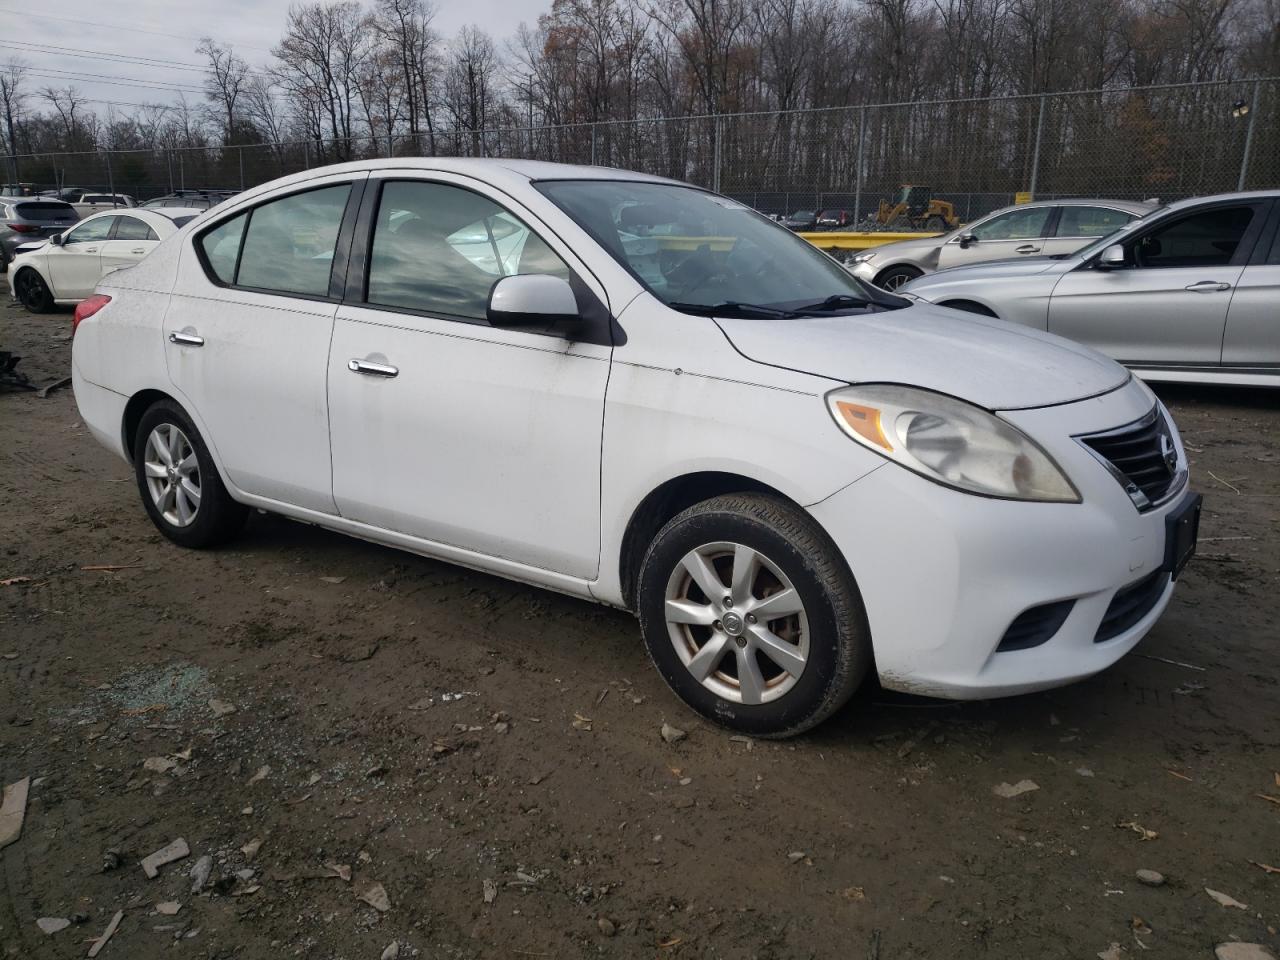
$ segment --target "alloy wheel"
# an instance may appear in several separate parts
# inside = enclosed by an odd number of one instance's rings
[[[670,639],[682,663],[700,684],[723,699],[748,705],[767,703],[785,695],[804,673],[809,653],[809,630],[803,602],[793,583],[773,561],[755,549],[739,543],[719,542],[700,546],[685,555],[670,576],[665,595],[665,615]]]
[[[171,423],[160,423],[152,430],[148,437],[144,452],[144,472],[148,489],[155,507],[167,522],[178,527],[188,527],[197,517],[201,499],[201,477],[197,454],[190,441],[180,428]]]

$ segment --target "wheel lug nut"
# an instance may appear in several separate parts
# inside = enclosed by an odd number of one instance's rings
[[[717,620],[713,623],[714,629],[718,630],[722,630],[723,628],[721,621]]]
[[[735,637],[735,641],[738,647],[741,648],[745,647],[747,644],[746,638],[742,636]]]
[[[746,619],[749,624],[757,624],[757,617],[753,614],[748,614]]]
[[[726,596],[723,601],[723,605],[727,607],[733,607],[733,600],[731,596]]]

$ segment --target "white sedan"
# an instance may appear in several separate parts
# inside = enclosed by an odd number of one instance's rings
[[[70,229],[45,241],[22,245],[16,250],[10,270],[11,295],[33,313],[48,312],[55,304],[68,305],[78,303],[89,296],[100,279],[111,270],[135,264],[202,211],[182,208],[151,210],[131,208],[127,211],[106,211],[86,218]]]
[[[809,728],[837,710],[872,670],[888,688],[955,698],[1001,696],[1063,684],[1102,671],[1130,650],[1158,620],[1194,547],[1201,498],[1189,489],[1186,455],[1169,414],[1143,383],[1103,355],[1050,335],[924,304],[864,284],[807,242],[731,199],[667,179],[599,168],[504,160],[394,158],[313,169],[249,190],[215,208],[134,267],[111,273],[75,312],[72,373],[79,411],[94,437],[133,465],[142,505],[162,534],[182,546],[204,548],[236,536],[251,508],[637,612],[650,657],[675,693],[701,715],[755,736],[782,736]]]

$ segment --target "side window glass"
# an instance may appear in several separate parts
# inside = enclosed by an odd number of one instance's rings
[[[1181,218],[1158,228],[1138,239],[1131,248],[1131,256],[1135,265],[1144,268],[1225,266],[1230,263],[1254,216],[1253,207],[1243,206],[1212,209]]]
[[[1057,238],[1089,238],[1106,236],[1133,220],[1133,215],[1121,211],[1100,207],[1078,206],[1069,205],[1061,207],[1061,215],[1056,233]]]
[[[485,320],[490,289],[499,277],[517,274],[551,274],[568,280],[570,273],[563,261],[525,224],[496,203],[476,193],[451,185],[421,182],[388,182],[383,187],[373,238],[369,272],[367,302],[379,305],[406,308],[474,320]]]
[[[1050,215],[1052,207],[1042,207],[1011,211],[986,222],[969,231],[980,240],[1008,240],[1037,238],[1041,236]]]
[[[200,241],[206,260],[218,279],[227,284],[233,283],[243,230],[248,214],[241,214],[203,235]]]
[[[132,241],[147,240],[155,241],[159,239],[152,229],[144,222],[134,217],[123,216],[119,218],[115,239]]]
[[[76,227],[68,234],[65,243],[70,244],[106,240],[117,217],[101,217],[86,222]]]
[[[310,190],[267,203],[252,209],[244,240],[238,274],[235,281],[237,285],[287,293],[321,296],[328,294],[331,267],[338,234],[350,189],[349,184]]]

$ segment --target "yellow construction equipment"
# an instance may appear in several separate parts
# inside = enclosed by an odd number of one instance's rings
[[[895,203],[881,199],[878,210],[873,219],[876,225],[941,232],[960,225],[952,203],[934,198],[931,185],[903,184]]]

